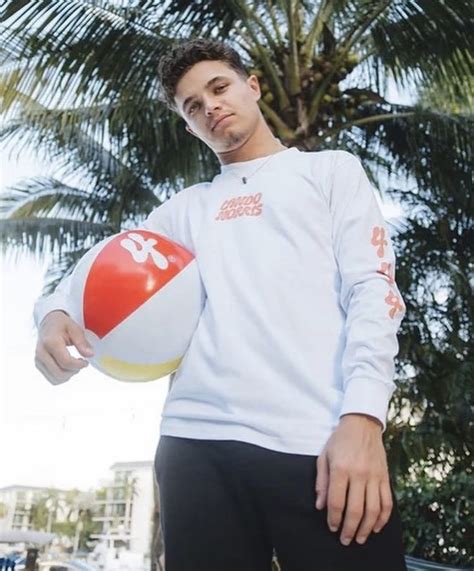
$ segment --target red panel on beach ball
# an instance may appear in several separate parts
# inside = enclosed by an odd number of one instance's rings
[[[192,254],[177,244],[158,234],[142,230],[134,230],[117,236],[105,245],[92,264],[85,284],[83,306],[85,327],[93,332],[101,339],[171,280],[186,266],[193,260]]]

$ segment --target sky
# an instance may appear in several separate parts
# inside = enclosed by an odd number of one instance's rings
[[[167,378],[148,383],[123,383],[104,376],[90,366],[65,384],[53,387],[36,369],[34,363],[36,336],[32,313],[34,303],[41,293],[47,262],[28,257],[22,257],[15,261],[10,257],[0,256],[0,487],[17,484],[52,487],[89,489],[110,477],[109,467],[116,461],[153,460],[159,436],[159,421],[168,386]],[[54,174],[55,167],[25,152],[18,161],[10,159],[4,147],[1,151],[1,167],[0,194],[8,186],[25,177]]]
[[[111,477],[110,466],[115,462],[153,460],[159,437],[159,426],[161,413],[168,389],[168,378],[146,383],[125,383],[106,377],[90,366],[63,385],[51,386],[34,365],[36,334],[32,314],[34,303],[40,295],[48,261],[25,256],[16,259],[0,255],[0,487],[15,485],[92,489]],[[57,166],[33,155],[32,151],[24,151],[18,159],[10,156],[10,148],[3,146],[0,150],[0,193],[19,180],[36,176],[54,176],[58,170]],[[392,84],[387,95],[390,101],[410,103],[411,95],[399,93]],[[401,215],[401,209],[396,205],[382,205],[385,217]]]

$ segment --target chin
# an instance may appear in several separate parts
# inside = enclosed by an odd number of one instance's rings
[[[211,141],[207,144],[216,152],[228,152],[234,150],[238,148],[242,145],[245,140],[244,134],[233,132],[235,133],[227,133],[218,140]]]

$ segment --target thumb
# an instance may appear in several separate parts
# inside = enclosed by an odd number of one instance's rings
[[[68,332],[71,342],[76,348],[83,357],[92,357],[94,354],[93,350],[90,344],[87,340],[85,336],[84,330],[78,325],[74,321],[68,325]]]
[[[329,478],[328,461],[327,456],[324,450],[318,458],[317,463],[317,475],[315,487],[316,492],[317,496],[316,507],[318,509],[323,509],[326,503]]]

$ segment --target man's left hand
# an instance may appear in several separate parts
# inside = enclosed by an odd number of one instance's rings
[[[376,533],[386,524],[392,511],[393,503],[390,486],[386,454],[382,439],[382,426],[379,420],[367,415],[353,413],[342,416],[336,429],[331,435],[317,460],[317,476],[315,485],[317,496],[316,508],[321,509],[328,505],[328,524],[331,531],[337,531],[341,523],[343,512],[345,507],[344,522],[340,538],[343,545],[349,545],[357,531],[356,542],[363,544],[372,530]]]

